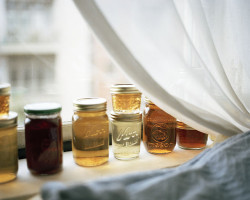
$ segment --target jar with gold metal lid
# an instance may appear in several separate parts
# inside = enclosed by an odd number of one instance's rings
[[[133,114],[122,114],[111,112],[110,116],[110,120],[112,137],[112,148],[115,158],[122,160],[128,160],[136,158],[139,156],[140,150],[141,137],[142,129],[142,115],[141,113]]]
[[[113,111],[119,113],[138,113],[140,112],[141,100],[141,92],[132,84],[116,84],[112,86],[110,90],[112,98],[112,103]]]
[[[107,105],[106,99],[102,98],[83,98],[75,100],[73,103],[74,109],[74,114],[72,118],[72,148],[74,159],[77,165],[84,166],[97,166],[103,164],[107,162],[109,158],[109,122],[108,117],[106,113],[106,109]]]
[[[17,138],[17,113],[13,112],[9,112],[9,114],[5,115],[0,118],[0,183],[4,183],[12,180],[16,178],[16,176],[18,169],[18,159]]]
[[[200,149],[205,148],[207,143],[208,135],[199,131],[194,129],[186,124],[180,121],[177,121],[177,126],[176,130],[177,138],[177,143],[180,148],[187,149]]]
[[[143,121],[143,139],[144,145],[147,151],[154,154],[168,153],[172,152],[176,144],[176,118],[175,118],[169,114],[164,111],[152,102],[146,98],[145,101],[145,105]]]
[[[1,85],[0,83],[0,116],[4,115],[8,115],[9,109],[10,93],[10,88],[11,88],[10,84],[6,83],[2,83]]]

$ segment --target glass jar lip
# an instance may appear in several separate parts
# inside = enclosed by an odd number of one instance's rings
[[[49,115],[59,113],[62,109],[61,105],[59,103],[49,102],[43,102],[41,103],[36,103],[28,104],[24,106],[24,111],[26,114],[35,115]]]
[[[0,128],[8,128],[12,127],[17,126],[17,122],[18,114],[15,112],[10,111],[7,115],[5,115],[1,116],[0,121]]]
[[[191,130],[197,130],[193,128],[183,122],[181,122],[181,121],[177,119],[177,121],[176,119],[177,123],[176,128],[180,129]]]
[[[130,84],[115,84],[111,86],[110,90],[111,94],[141,94],[141,92],[134,86],[136,85]]]
[[[135,113],[117,113],[113,111],[111,111],[110,114],[110,118],[114,120],[121,121],[125,121],[127,122],[130,121],[128,122],[133,121],[141,121],[142,119],[142,114],[141,112]]]
[[[85,98],[80,98],[73,101],[73,105],[74,111],[105,111],[107,106],[107,100],[105,98],[95,97],[89,97]]]
[[[10,90],[11,86],[9,83],[0,83],[0,95],[9,95],[10,94]]]

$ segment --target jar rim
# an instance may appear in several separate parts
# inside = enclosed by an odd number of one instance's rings
[[[24,111],[26,114],[37,115],[49,115],[57,113],[59,113],[62,109],[61,105],[59,103],[49,102],[44,102],[40,103],[36,103],[28,104],[24,106]]]
[[[114,120],[121,121],[129,122],[132,121],[141,121],[142,119],[142,114],[141,112],[137,113],[118,113],[111,111],[110,114],[110,118]]]
[[[111,86],[110,90],[111,94],[122,94],[120,93],[127,94],[137,94],[135,93],[141,94],[141,92],[134,86],[136,85],[130,84],[115,84]]]
[[[107,100],[105,98],[95,97],[90,97],[86,98],[80,98],[73,101],[73,105],[74,111],[105,111],[107,106]]]
[[[0,95],[9,95],[10,94],[10,90],[11,86],[9,83],[0,83]]]
[[[0,128],[8,128],[12,127],[17,126],[17,122],[18,114],[15,112],[10,111],[7,115],[5,115],[1,116],[0,121]]]

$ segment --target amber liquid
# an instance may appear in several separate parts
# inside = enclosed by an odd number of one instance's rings
[[[177,143],[179,147],[186,149],[201,149],[205,147],[207,143],[207,141],[208,135],[203,133],[196,130],[189,130],[177,128],[176,130],[177,136]]]
[[[113,110],[114,112],[127,113],[137,113],[140,111],[141,99],[141,94],[112,94],[112,100]]]
[[[7,115],[9,112],[9,95],[5,95],[7,96],[0,96],[0,116],[3,115]]]
[[[25,118],[25,130],[26,150],[27,164],[29,169],[33,174],[44,175],[56,173],[62,169],[62,152],[63,146],[62,142],[61,121],[60,117],[45,119],[35,119]]]
[[[73,116],[72,131],[72,148],[74,159],[77,164],[81,166],[97,166],[103,164],[107,162],[109,157],[109,123],[108,118],[105,112],[93,112],[89,113],[79,112]]]
[[[144,117],[143,140],[145,147],[149,153],[159,154],[162,153],[168,153],[172,152],[176,144],[176,119],[153,104],[148,104],[150,105],[147,105],[144,111]]]
[[[0,129],[0,183],[4,183],[12,180],[16,178],[16,174],[18,169],[17,142],[17,135],[16,126],[12,128],[4,129]]]

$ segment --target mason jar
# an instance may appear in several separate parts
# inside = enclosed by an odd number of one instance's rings
[[[142,129],[142,115],[141,113],[133,114],[122,114],[111,112],[110,116],[110,120],[112,137],[112,150],[114,154],[115,158],[122,160],[128,160],[133,159],[138,157],[140,152],[140,148]]]
[[[73,104],[74,110],[74,114],[72,118],[72,147],[73,155],[75,163],[81,166],[96,166],[101,165],[107,162],[109,158],[109,122],[108,117],[106,113],[106,109],[107,105],[106,99],[102,98],[82,98],[74,101]]]
[[[46,175],[53,174],[59,172],[62,168],[62,154],[63,150],[62,131],[62,125],[60,113],[62,108],[60,104],[56,103],[36,103],[32,104],[28,104],[24,107],[24,111],[26,116],[25,121],[25,134],[26,152],[27,164],[28,168],[32,174],[41,175]]]
[[[138,113],[140,112],[141,100],[141,92],[132,84],[116,84],[112,86],[110,90],[112,98],[112,103],[113,111],[117,113]]]
[[[3,115],[8,115],[9,111],[9,107],[10,95],[10,88],[11,88],[10,84],[6,83],[2,83],[1,85],[0,83],[0,118]]]
[[[5,115],[0,118],[0,183],[4,183],[12,180],[16,178],[17,173],[18,169],[18,157],[17,136],[17,113],[13,112],[9,112],[9,114]]]

